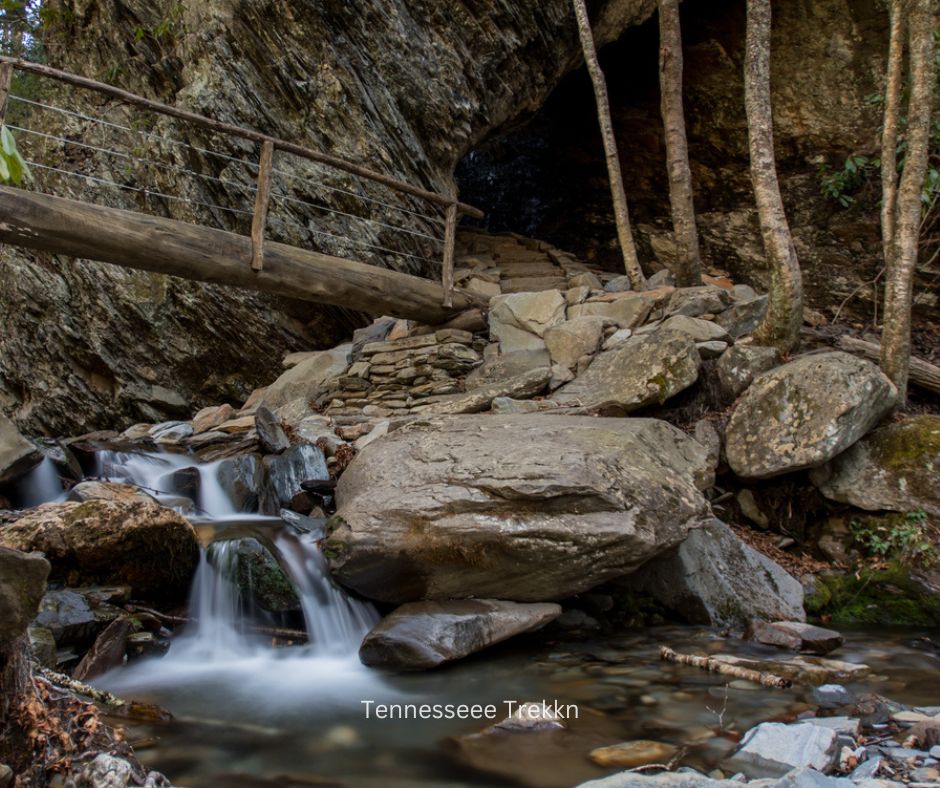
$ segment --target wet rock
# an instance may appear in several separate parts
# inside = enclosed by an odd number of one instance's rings
[[[424,670],[460,659],[516,635],[537,630],[561,614],[560,605],[547,603],[529,604],[484,599],[411,603],[403,605],[387,616],[367,635],[359,650],[360,659],[368,666],[390,668],[396,670]]]
[[[36,625],[31,625],[28,630],[28,637],[31,653],[34,659],[47,668],[57,669],[57,647],[53,633],[49,628]]]
[[[824,684],[814,688],[812,694],[813,701],[822,708],[827,709],[835,709],[853,705],[857,699],[854,693],[842,685],[834,684]]]
[[[496,597],[518,601],[554,601],[586,590],[607,579],[629,573],[651,557],[676,545],[705,515],[708,507],[695,485],[709,474],[705,448],[669,424],[651,419],[596,419],[588,417],[521,415],[434,418],[404,426],[362,452],[347,468],[337,488],[338,509],[327,548],[334,557],[331,565],[340,581],[366,596],[391,602],[472,597]]]
[[[198,561],[199,549],[195,531],[190,523],[177,513],[148,501],[115,501],[94,500],[81,503],[46,504],[33,510],[0,531],[0,544],[25,551],[42,550],[53,566],[51,578],[71,585],[124,584],[132,586],[135,594],[145,598],[172,601],[185,599]]]
[[[67,500],[71,502],[82,502],[94,500],[102,500],[119,502],[148,501],[154,501],[153,496],[134,485],[111,482],[88,480],[75,485],[69,492]]]
[[[693,530],[678,548],[648,563],[622,582],[626,587],[651,595],[668,608],[677,612],[691,623],[707,624],[743,628],[754,618],[777,620],[781,618],[804,619],[802,585],[780,566],[739,539],[726,524],[713,519],[704,527]]]
[[[295,590],[285,572],[266,547],[256,540],[251,538],[239,540],[234,567],[234,577],[245,599],[270,613],[281,613],[299,611],[301,606]]]
[[[279,454],[289,448],[290,442],[285,433],[279,420],[270,409],[261,404],[255,413],[255,425],[262,448],[269,454]]]
[[[264,463],[258,454],[248,454],[222,461],[216,471],[218,480],[223,490],[237,511],[275,513],[278,507],[269,492]]]
[[[345,344],[330,350],[322,351],[284,373],[266,389],[261,404],[274,411],[298,399],[311,404],[325,389],[328,381],[343,374],[348,368],[351,345]]]
[[[84,646],[91,642],[99,632],[120,615],[121,611],[104,600],[78,590],[66,589],[51,589],[43,596],[35,622],[37,626],[47,629],[51,632],[57,646],[75,645]]]
[[[759,642],[821,655],[827,654],[843,645],[844,637],[838,632],[797,621],[777,621],[771,622],[753,621],[751,625],[751,637]]]
[[[544,338],[553,363],[570,369],[576,366],[579,358],[583,356],[592,354],[597,350],[601,340],[604,326],[604,318],[592,317],[581,317],[572,319],[551,328],[545,332]]]
[[[28,472],[42,461],[43,455],[39,448],[22,436],[12,421],[0,413],[0,484],[7,483],[16,479]]]
[[[794,768],[809,767],[825,773],[835,766],[838,756],[838,736],[836,731],[806,723],[790,725],[779,723],[764,723],[748,731],[743,738],[738,749],[726,763],[730,769],[743,771],[750,778],[781,777]]]
[[[127,638],[133,629],[129,618],[123,617],[111,622],[96,639],[92,647],[83,657],[72,674],[74,678],[80,681],[85,681],[94,678],[123,663],[126,650]]]
[[[56,440],[42,439],[39,444],[45,458],[53,463],[60,477],[74,481],[79,481],[84,477],[84,472],[78,459],[69,447]]]
[[[321,449],[307,444],[300,444],[277,456],[266,456],[263,463],[267,466],[269,480],[280,506],[287,507],[296,493],[301,490],[301,483],[311,479],[325,479],[329,477],[324,455]]]
[[[199,469],[194,466],[178,469],[163,478],[167,483],[168,491],[175,494],[189,499],[195,502],[200,499],[201,483],[201,475]]]
[[[678,750],[674,745],[650,740],[638,740],[594,749],[589,753],[589,757],[600,766],[629,768],[656,763],[666,764]]]
[[[39,605],[44,593],[46,580],[50,570],[49,563],[41,555],[31,554],[0,546],[0,653],[4,653],[6,646],[21,637],[35,617]]]
[[[738,400],[726,431],[726,453],[731,468],[741,477],[762,479],[821,465],[849,447],[866,434],[893,407],[897,394],[894,386],[874,364],[842,352],[828,352],[803,357],[759,376]]]
[[[149,437],[154,441],[161,444],[175,444],[193,435],[193,426],[191,422],[178,421],[171,421],[154,425],[149,432]]]
[[[716,371],[721,394],[727,401],[733,401],[753,382],[754,378],[772,369],[780,364],[782,359],[780,352],[775,348],[756,345],[739,344],[733,347],[723,354],[716,366]]]
[[[554,399],[561,403],[575,404],[612,413],[628,413],[651,404],[662,404],[676,394],[692,385],[698,378],[701,360],[693,342],[688,336],[670,331],[658,331],[650,335],[634,337],[614,349],[600,353],[588,369],[574,381],[555,392]]]
[[[940,415],[920,415],[881,427],[829,462],[811,473],[811,480],[827,498],[867,510],[921,511],[940,517]]]

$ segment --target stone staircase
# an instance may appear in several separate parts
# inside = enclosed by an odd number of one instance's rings
[[[461,232],[458,237],[456,251],[455,282],[457,286],[470,292],[489,297],[507,293],[538,292],[557,289],[563,291],[579,285],[585,274],[593,275],[601,282],[612,276],[581,263],[574,255],[558,249],[543,241],[527,238],[513,233],[493,234],[473,230]]]

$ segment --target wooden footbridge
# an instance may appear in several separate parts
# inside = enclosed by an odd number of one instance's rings
[[[481,218],[483,213],[451,196],[423,189],[321,151],[161,103],[94,80],[27,61],[0,56],[0,119],[15,135],[43,190],[0,186],[0,242],[38,250],[211,283],[245,288],[367,312],[440,323],[481,304],[477,297],[454,288],[455,231],[461,214]],[[61,86],[95,92],[109,110],[134,111],[202,130],[200,135],[221,138],[226,152],[196,146],[186,133],[177,138],[153,130],[157,124],[121,123],[97,114],[76,111],[72,102],[55,104],[41,91],[15,92],[14,72],[58,83],[57,97],[68,94]],[[99,186],[131,193],[141,208],[157,207],[164,215],[98,205],[84,194]],[[142,173],[153,177],[194,178],[202,188],[186,197],[139,180]],[[290,244],[270,239],[271,212],[281,206],[297,227]],[[197,224],[168,215],[181,206],[203,223],[207,216],[224,216],[244,225],[244,233]],[[56,180],[77,179],[81,200],[47,193]],[[389,269],[389,264],[420,270],[440,268],[439,280]],[[339,254],[308,248],[305,239],[326,239],[318,245],[341,250]],[[29,124],[40,113],[50,113],[59,123]],[[244,194],[243,204],[224,204],[221,196]],[[219,161],[218,168],[206,167],[206,161]],[[115,134],[123,135],[123,144],[114,143]],[[159,161],[151,157],[166,150]]]

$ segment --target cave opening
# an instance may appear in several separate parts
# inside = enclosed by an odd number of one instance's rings
[[[622,268],[593,90],[584,65],[564,78],[537,113],[497,132],[468,153],[458,165],[456,175],[462,198],[486,211],[485,228],[493,232],[510,231],[547,241],[611,272]],[[631,217],[641,257],[648,272],[659,268],[670,229],[668,191],[662,123],[659,106],[658,21],[655,14],[642,25],[628,29],[618,40],[601,49],[599,55],[606,77]],[[705,132],[704,114],[715,108],[714,98],[701,95],[711,87],[707,61],[723,60],[721,72],[738,72],[744,37],[745,3],[741,0],[713,0],[709,2],[682,3],[688,128],[693,177],[721,165],[722,155],[739,170],[746,167],[746,140],[743,122],[743,84],[737,75],[741,103],[738,136],[729,135],[716,147]],[[722,202],[715,189],[695,185],[698,211]],[[724,73],[729,94],[735,89],[734,75]]]

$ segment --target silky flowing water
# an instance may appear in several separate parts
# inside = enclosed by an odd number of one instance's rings
[[[166,774],[178,785],[192,788],[236,786],[489,786],[496,785],[567,786],[611,772],[593,765],[586,754],[595,747],[636,739],[651,739],[687,748],[683,763],[707,771],[717,766],[747,728],[767,720],[790,720],[813,706],[808,687],[773,690],[659,660],[659,648],[780,658],[779,650],[729,638],[714,630],[674,625],[589,640],[538,635],[512,641],[437,672],[397,676],[365,668],[357,658],[358,645],[379,616],[371,605],[349,597],[331,581],[315,530],[303,531],[279,518],[237,511],[218,478],[219,463],[199,465],[198,499],[182,502],[172,482],[174,472],[194,466],[191,456],[100,453],[97,476],[138,484],[169,505],[184,507],[206,543],[191,591],[190,614],[194,621],[177,633],[166,656],[133,661],[94,682],[127,698],[158,704],[173,713],[172,721],[118,719],[145,764]],[[877,693],[910,705],[940,705],[940,659],[923,638],[938,640],[937,632],[846,631],[847,643],[834,657],[871,666],[871,674],[850,689]],[[300,598],[309,644],[276,648],[249,623],[258,620],[234,582],[232,568],[240,539],[251,537],[266,545],[289,576]],[[569,715],[567,730],[466,738],[498,720],[367,720],[364,702],[407,704],[495,704],[504,718],[507,702],[543,701],[578,707],[577,719]],[[37,502],[56,496],[41,465],[25,494]]]

